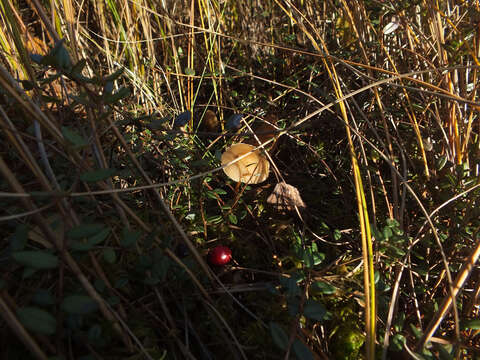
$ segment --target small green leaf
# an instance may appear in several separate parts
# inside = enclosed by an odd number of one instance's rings
[[[80,135],[74,130],[68,127],[62,126],[61,131],[65,139],[70,143],[76,148],[79,148],[84,147],[88,145],[88,142]]]
[[[119,68],[113,73],[107,76],[104,80],[107,81],[113,81],[115,80],[123,74],[124,70],[124,68]]]
[[[319,321],[322,321],[327,313],[326,309],[325,308],[321,303],[316,301],[312,299],[310,299],[305,302],[304,309],[304,316],[311,319]]]
[[[403,350],[403,347],[406,341],[406,338],[401,334],[395,334],[392,339],[391,346],[390,345],[391,350],[398,352]]]
[[[104,241],[108,236],[110,233],[110,228],[105,228],[97,234],[89,238],[88,241],[89,244],[94,246],[98,245]]]
[[[285,350],[287,349],[288,343],[288,337],[284,330],[280,326],[280,325],[275,322],[271,322],[269,323],[270,333],[274,342],[280,349]]]
[[[293,351],[298,359],[301,360],[315,360],[311,351],[303,342],[298,339],[296,339],[292,345]]]
[[[383,230],[383,237],[388,240],[392,235],[393,235],[392,230],[389,226],[386,226]]]
[[[48,252],[38,250],[40,251],[23,251],[13,252],[11,255],[15,261],[27,267],[38,269],[52,269],[58,267],[58,257]]]
[[[22,273],[22,278],[25,279],[26,279],[34,275],[38,270],[30,267],[25,267]]]
[[[71,240],[69,244],[71,249],[74,251],[83,251],[83,252],[92,250],[94,247],[94,246],[87,242],[84,242],[80,240]]]
[[[112,169],[109,168],[105,169],[101,169],[88,172],[85,173],[80,176],[80,180],[87,182],[95,182],[99,181],[104,180],[111,177],[117,173],[117,169]]]
[[[86,59],[80,59],[72,68],[72,73],[77,73],[75,74],[81,75],[81,73],[87,64]]]
[[[88,296],[82,295],[72,295],[64,298],[63,303],[62,301],[61,308],[66,312],[72,314],[82,315],[90,313],[98,309],[98,304],[94,300]]]
[[[453,346],[450,344],[446,345],[448,344],[443,345],[441,344],[435,344],[435,349],[437,349],[439,353],[439,359],[442,360],[454,360],[455,358],[453,355],[452,350]]]
[[[207,196],[212,199],[216,200],[218,195],[213,191],[209,190],[207,190],[206,193]]]
[[[231,223],[235,225],[236,224],[238,223],[238,219],[237,218],[234,214],[230,213],[228,216],[229,219]]]
[[[446,155],[444,155],[440,157],[436,160],[436,167],[438,171],[442,170],[446,164],[448,159]]]
[[[165,124],[170,122],[172,119],[172,117],[162,117],[164,118],[157,119],[153,119],[147,126],[148,129],[153,130],[158,130],[163,129],[165,128]]]
[[[25,224],[19,224],[16,228],[14,234],[11,235],[9,239],[10,245],[10,250],[14,252],[23,250],[27,242],[28,237],[28,233],[29,227]]]
[[[316,293],[324,294],[328,295],[333,294],[336,292],[336,288],[330,284],[322,281],[318,281],[314,283],[313,283],[311,287],[311,290]]]
[[[333,237],[335,241],[339,241],[341,239],[342,235],[341,231],[339,229],[335,229],[333,233]]]
[[[414,325],[411,323],[409,324],[412,331],[416,338],[419,339],[422,337],[423,333],[423,332]]]
[[[100,325],[98,324],[94,324],[88,331],[87,336],[90,341],[94,341],[99,339],[102,334],[102,329]]]
[[[243,117],[243,115],[241,114],[234,114],[227,120],[226,129],[228,130],[232,130],[239,129],[241,126],[241,121]]]
[[[104,100],[105,104],[110,104],[115,103],[126,97],[130,95],[130,89],[125,87],[121,87],[116,93],[112,94],[105,94]]]
[[[87,105],[88,106],[93,104],[86,94],[75,95],[69,94],[68,96],[73,100],[79,104],[83,105]]]
[[[103,93],[104,94],[112,94],[114,85],[112,81],[107,81],[104,86]]]
[[[51,294],[49,290],[45,289],[38,289],[34,294],[32,298],[32,301],[39,305],[43,305],[43,306],[47,305],[51,305],[55,304],[55,297]]]
[[[121,277],[117,279],[116,279],[113,286],[115,287],[113,288],[119,289],[124,287],[128,285],[129,281],[127,277]]]
[[[80,240],[78,239],[88,238],[104,230],[104,226],[103,224],[95,223],[83,223],[78,225],[71,228],[67,233],[67,237],[74,240]]]
[[[300,294],[301,290],[298,284],[297,280],[295,276],[293,276],[289,278],[283,278],[285,277],[280,278],[280,284],[286,288],[287,292],[287,296],[292,297]]]
[[[67,72],[70,72],[72,68],[72,64],[70,56],[68,52],[65,48],[64,46],[61,46],[55,56],[56,62],[59,68]]]
[[[116,252],[111,248],[107,248],[103,250],[103,256],[105,261],[111,264],[114,264],[116,261]]]
[[[189,67],[186,67],[184,73],[185,71],[185,75],[192,76],[196,75],[195,74],[195,70]]]
[[[191,117],[192,116],[190,111],[186,111],[181,113],[175,118],[174,123],[174,127],[181,127],[185,125],[190,121]]]
[[[32,61],[38,64],[42,64],[43,56],[41,55],[32,53],[31,55],[30,53],[30,57]]]
[[[155,277],[148,277],[143,280],[143,282],[144,284],[152,286],[157,285],[161,280],[159,278]]]
[[[127,248],[133,246],[141,236],[141,232],[140,231],[130,230],[128,228],[124,228],[122,232],[122,236],[120,240],[120,245],[123,247]]]
[[[223,221],[223,217],[220,215],[215,215],[207,218],[207,223],[216,224],[222,223]]]
[[[44,310],[39,308],[33,307],[25,307],[17,309],[17,315],[20,322],[28,329],[34,332],[45,335],[53,335],[56,330],[56,319],[50,314]]]

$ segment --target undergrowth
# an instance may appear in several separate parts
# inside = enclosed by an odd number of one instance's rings
[[[224,1],[147,1],[29,2],[1,1],[0,134],[0,198],[2,202],[0,256],[0,350],[4,359],[284,359],[471,359],[480,357],[478,257],[480,253],[478,87],[480,10],[478,1]],[[222,172],[221,154],[232,144],[248,141],[269,157],[270,175],[262,184],[235,183]],[[234,258],[225,266],[216,266],[207,260],[207,253],[218,245],[230,247]],[[298,190],[296,206],[280,206],[270,199],[278,194],[277,183]]]

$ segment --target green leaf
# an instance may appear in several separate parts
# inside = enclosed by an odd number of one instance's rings
[[[72,62],[70,56],[68,52],[65,48],[64,46],[61,46],[55,56],[56,62],[59,68],[67,72],[70,72],[72,68]]]
[[[113,90],[113,87],[114,85],[112,81],[107,81],[105,84],[103,91],[103,94],[112,94]]]
[[[68,96],[73,100],[79,104],[85,105],[88,106],[92,105],[92,103],[91,101],[86,94],[75,95],[69,94]]]
[[[314,283],[313,283],[311,287],[311,290],[316,293],[324,294],[328,295],[333,294],[336,292],[336,288],[330,284],[322,281],[318,281]]]
[[[84,242],[80,240],[71,240],[69,244],[71,249],[74,251],[83,251],[83,252],[91,250],[95,247],[94,246],[87,242]]]
[[[270,333],[274,342],[280,349],[285,350],[287,349],[288,343],[288,337],[284,330],[280,326],[280,325],[275,322],[271,322],[269,323]]]
[[[88,331],[87,336],[90,341],[94,341],[100,339],[100,338],[102,334],[102,329],[100,325],[98,324],[94,324]]]
[[[72,68],[72,73],[77,73],[75,74],[81,75],[81,73],[87,64],[86,59],[80,59]]]
[[[127,248],[133,246],[141,236],[141,232],[140,231],[130,230],[128,228],[124,228],[122,232],[122,236],[120,240],[120,245],[123,247]]]
[[[104,241],[108,236],[110,233],[110,228],[105,228],[97,234],[89,238],[88,241],[89,244],[94,246],[98,245]]]
[[[175,118],[174,123],[174,127],[181,127],[185,125],[190,121],[191,117],[192,116],[190,111],[186,111],[181,113]]]
[[[383,237],[388,240],[392,235],[393,235],[392,230],[389,226],[385,226],[387,227],[384,227],[383,232]]]
[[[55,298],[48,289],[38,289],[34,294],[32,298],[32,301],[39,305],[44,305],[42,306],[50,305],[54,305],[55,303]]]
[[[90,313],[98,309],[98,304],[94,300],[88,296],[84,295],[72,295],[64,298],[63,303],[62,301],[61,307],[64,311],[71,314],[84,315]]]
[[[116,261],[116,252],[111,248],[107,248],[103,250],[103,255],[104,259],[107,263],[114,264]]]
[[[30,267],[25,267],[22,273],[22,278],[25,279],[26,279],[34,275],[38,270]]]
[[[241,126],[241,121],[243,117],[243,115],[241,114],[234,114],[227,120],[226,129],[228,130],[232,130],[239,129]]]
[[[76,148],[79,148],[84,147],[88,145],[88,142],[80,135],[74,130],[68,127],[62,126],[61,131],[65,139],[70,143]]]
[[[172,117],[162,117],[164,118],[157,119],[153,119],[147,126],[148,129],[153,130],[157,130],[165,128],[165,124],[171,121],[172,119]]]
[[[215,200],[217,199],[217,195],[214,191],[208,190],[206,191],[206,195],[210,198]]]
[[[32,53],[31,55],[30,53],[30,57],[32,61],[38,64],[42,64],[43,56],[41,55]]]
[[[449,345],[435,344],[435,349],[437,349],[439,353],[439,359],[442,360],[453,360],[455,359],[452,353],[452,345],[448,344]]]
[[[144,284],[152,286],[157,285],[161,280],[159,278],[155,277],[148,277],[143,280],[143,282]]]
[[[11,255],[15,261],[27,267],[38,269],[52,269],[58,267],[58,257],[48,252],[38,250],[40,251],[23,251],[13,252]]]
[[[111,177],[117,173],[117,169],[112,169],[109,168],[105,169],[101,169],[88,172],[85,173],[80,176],[80,180],[87,182],[95,182],[99,181],[104,180]]]
[[[107,76],[104,80],[107,81],[113,81],[115,80],[123,74],[124,70],[124,68],[119,68],[113,73]]]
[[[335,241],[339,241],[341,239],[342,235],[341,231],[339,229],[335,229],[333,233],[333,237]]]
[[[83,223],[78,225],[71,228],[67,233],[67,237],[73,240],[77,240],[85,238],[88,238],[100,232],[104,231],[104,227],[105,228],[103,224],[95,223]]]
[[[287,296],[292,297],[300,294],[301,293],[301,289],[298,285],[298,280],[296,276],[292,276],[289,278],[283,278],[285,277],[280,278],[280,284],[286,288],[287,292]]]
[[[406,338],[401,334],[395,334],[392,339],[391,345],[390,348],[392,350],[398,352],[403,350],[403,347],[406,341]]]
[[[23,250],[27,242],[28,238],[28,233],[29,227],[25,224],[19,224],[16,228],[14,234],[11,235],[9,239],[10,245],[10,250],[14,252]]]
[[[195,74],[195,70],[189,67],[186,67],[184,73],[185,71],[185,75],[192,76],[196,75]]]
[[[72,64],[70,56],[67,50],[64,45],[64,38],[55,43],[55,46],[49,51],[48,55],[44,57],[44,59],[48,57],[51,65],[61,70],[70,71],[72,68]]]
[[[121,87],[116,93],[112,94],[105,94],[104,100],[105,104],[110,104],[115,103],[126,97],[130,95],[130,89],[125,87]]]
[[[315,360],[311,351],[303,342],[298,339],[296,339],[292,345],[293,351],[298,359],[301,360]]]
[[[412,331],[416,338],[419,339],[423,336],[423,332],[411,323],[409,324]]]
[[[223,222],[223,217],[220,215],[214,215],[212,216],[207,218],[207,223],[212,224],[218,224]]]
[[[33,307],[25,307],[17,309],[17,315],[20,322],[28,329],[34,332],[45,335],[53,335],[56,330],[56,319],[50,314],[44,310],[39,308]]]
[[[448,159],[446,155],[444,155],[440,157],[436,160],[436,167],[438,171],[442,170],[446,164]]]
[[[236,224],[238,223],[238,219],[237,218],[234,214],[230,213],[228,216],[229,219],[232,224]]]
[[[318,321],[322,321],[327,313],[326,309],[325,308],[321,303],[316,301],[312,299],[310,299],[305,302],[304,309],[304,316],[308,318],[313,319]]]
[[[479,330],[480,328],[480,319],[475,319],[471,320],[461,321],[461,329],[464,330],[470,329],[475,330]]]

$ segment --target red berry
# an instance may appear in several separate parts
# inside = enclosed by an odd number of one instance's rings
[[[225,246],[217,246],[210,250],[210,251],[208,255],[208,260],[211,265],[221,266],[225,265],[230,262],[230,261],[232,257],[232,253],[229,247]]]

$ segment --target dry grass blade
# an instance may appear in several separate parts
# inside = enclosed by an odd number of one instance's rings
[[[437,330],[446,315],[451,308],[453,303],[455,302],[455,298],[464,285],[471,273],[472,273],[480,255],[480,242],[478,238],[476,241],[476,246],[465,261],[463,266],[460,270],[452,285],[453,289],[453,293],[448,296],[444,299],[435,315],[426,328],[422,337],[417,344],[417,349],[422,349],[431,339],[433,335]]]

